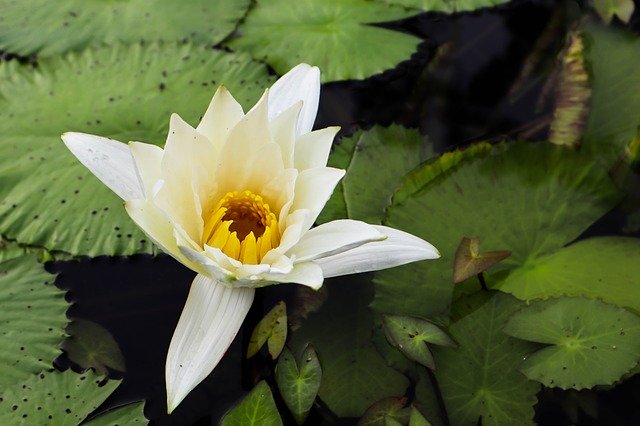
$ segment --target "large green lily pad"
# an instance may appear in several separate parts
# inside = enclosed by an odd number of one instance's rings
[[[518,369],[523,357],[535,348],[534,344],[513,338],[503,333],[500,329],[510,316],[522,306],[521,302],[509,295],[497,293],[476,310],[451,325],[449,330],[453,338],[459,345],[458,349],[434,348],[434,354],[438,368],[436,375],[451,423],[457,425],[477,425],[481,417],[481,424],[485,426],[515,424],[522,425],[533,424],[534,406],[539,385],[527,379]]]
[[[194,0],[186,2],[176,2],[172,0],[130,0],[108,1],[67,0],[63,2],[43,0],[0,0],[1,15],[0,20],[0,49],[24,55],[35,53],[42,55],[50,55],[108,43],[150,41],[186,41],[215,44],[221,41],[232,32],[250,4],[249,0]]]
[[[403,60],[408,60],[421,40],[407,34],[367,24],[391,21],[410,16],[415,13],[399,7],[363,0],[300,0],[293,2],[285,0],[260,0],[249,12],[246,19],[239,29],[238,37],[227,43],[232,48],[249,52],[256,59],[264,60],[281,75],[301,62],[320,66],[323,82],[352,79],[363,79],[393,67]]]
[[[68,306],[64,299],[64,292],[56,288],[53,283],[55,277],[45,271],[42,265],[38,263],[36,253],[14,258],[0,263],[0,335],[0,388],[4,389],[22,381],[34,374],[52,367],[53,360],[61,353],[59,346],[65,335],[64,328],[67,322],[65,312]]]
[[[621,308],[598,301],[581,298],[562,297],[539,302],[523,309],[512,316],[504,328],[505,333],[518,338],[550,345],[527,356],[521,367],[522,372],[531,379],[539,381],[550,387],[572,388],[577,389],[590,388],[596,385],[607,385],[613,383],[630,370],[640,361],[640,317]]]
[[[463,237],[479,237],[484,251],[507,250],[513,254],[492,268],[491,273],[521,267],[546,254],[553,252],[573,240],[596,220],[614,206],[619,196],[604,170],[590,159],[572,150],[547,144],[514,143],[495,147],[491,152],[480,152],[450,168],[439,176],[433,177],[433,165],[424,166],[425,173],[430,177],[422,187],[416,187],[414,178],[411,184],[415,191],[410,195],[401,189],[402,201],[396,201],[389,207],[387,224],[413,233],[435,245],[443,256],[439,260],[412,264],[375,273],[376,297],[372,306],[378,311],[407,314],[429,318],[447,309],[453,287],[453,260],[458,244]]]
[[[494,7],[508,2],[511,0],[378,0],[391,4],[400,5],[405,7],[419,9],[428,12],[440,12],[451,13],[472,11],[483,8]]]
[[[191,45],[149,45],[119,46],[39,61],[38,70],[21,66],[14,62],[0,63],[0,179],[3,183],[0,191],[0,233],[18,241],[78,255],[122,255],[152,251],[151,244],[126,215],[121,200],[86,170],[65,147],[59,138],[64,131],[81,131],[114,138],[121,141],[138,140],[162,145],[166,137],[170,114],[175,111],[191,124],[196,125],[218,85],[224,83],[244,106],[252,105],[270,81],[264,66],[251,62],[247,57]]]

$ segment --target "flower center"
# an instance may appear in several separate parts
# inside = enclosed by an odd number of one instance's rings
[[[207,245],[221,249],[225,254],[246,264],[258,264],[267,252],[278,245],[280,237],[275,214],[271,212],[270,207],[261,197],[248,190],[241,192],[228,192],[219,202],[209,217],[205,221],[203,240]]]

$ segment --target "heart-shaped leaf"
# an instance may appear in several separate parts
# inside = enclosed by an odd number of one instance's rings
[[[99,324],[91,321],[80,319],[76,319],[66,327],[66,331],[71,336],[63,342],[62,347],[67,353],[71,361],[76,363],[85,369],[92,368],[100,375],[106,375],[108,372],[107,367],[123,372],[126,371],[124,358],[117,343],[109,331]]]
[[[244,398],[223,417],[220,423],[221,426],[282,426],[282,421],[276,407],[269,385],[264,381],[260,381]]]
[[[275,379],[281,394],[286,404],[298,424],[303,424],[312,406],[318,392],[320,386],[322,375],[322,370],[316,353],[312,346],[308,346],[304,351],[300,359],[300,362],[296,362],[295,358],[289,349],[285,347],[278,360],[275,372]]]
[[[284,302],[280,301],[261,319],[252,332],[247,351],[247,358],[250,358],[256,354],[265,343],[268,343],[268,349],[272,359],[276,359],[284,347],[287,335],[287,319],[286,306]]]
[[[479,249],[480,239],[463,237],[455,253],[454,259],[453,282],[459,283],[469,278],[485,271],[502,260],[512,255],[510,251],[493,251],[481,253]]]

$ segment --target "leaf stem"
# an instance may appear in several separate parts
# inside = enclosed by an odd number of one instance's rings
[[[448,415],[444,401],[437,379],[435,375],[431,369],[428,368],[426,369],[436,397],[441,418],[444,426],[451,426]]]
[[[483,272],[481,272],[477,274],[477,276],[482,290],[487,291],[488,289],[484,277]]]

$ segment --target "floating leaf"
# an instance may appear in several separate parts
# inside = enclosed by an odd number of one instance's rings
[[[71,336],[62,343],[62,348],[67,352],[69,359],[82,367],[83,369],[92,368],[100,375],[106,375],[108,372],[107,367],[123,372],[126,371],[124,358],[117,343],[109,331],[99,324],[91,321],[80,319],[76,319],[66,327],[66,331]]]
[[[599,385],[612,384],[640,361],[640,317],[620,308],[599,301],[582,298],[570,298],[565,297],[538,302],[512,315],[504,328],[505,333],[518,338],[550,345],[528,356],[520,368],[526,376],[551,387],[582,389]]]
[[[476,310],[451,325],[450,333],[459,345],[458,349],[434,348],[434,353],[438,367],[436,375],[451,423],[457,425],[477,425],[481,418],[481,424],[485,426],[513,424],[523,425],[533,424],[534,406],[539,385],[526,379],[518,370],[523,357],[535,348],[533,344],[510,337],[501,331],[501,327],[507,320],[522,304],[513,297],[496,292],[491,299]]]
[[[385,426],[394,421],[400,424],[406,423],[408,421],[409,413],[405,408],[407,398],[403,397],[389,397],[376,402],[369,407],[358,422],[358,426]]]
[[[572,241],[617,203],[619,194],[604,170],[590,158],[567,148],[546,144],[513,143],[496,146],[491,152],[479,153],[474,157],[464,160],[435,179],[429,179],[425,185],[415,189],[414,193],[394,202],[388,209],[387,225],[406,230],[428,241],[438,248],[443,257],[435,261],[414,263],[389,270],[376,272],[374,280],[376,290],[373,308],[378,311],[425,317],[433,317],[448,309],[452,290],[453,262],[458,243],[464,236],[474,235],[481,239],[483,245],[511,251],[512,255],[491,269],[491,274],[529,264],[536,258],[552,252]],[[433,165],[420,167],[429,176],[433,176]]]
[[[220,425],[223,426],[249,426],[253,425],[258,426],[281,426],[282,422],[270,389],[268,385],[265,381],[261,381],[245,396],[241,402],[230,410],[222,419]]]
[[[593,5],[596,11],[605,22],[610,23],[615,15],[623,22],[628,23],[634,11],[634,0],[593,0]]]
[[[236,0],[232,2],[221,0],[196,0],[180,3],[170,0],[157,0],[150,2],[145,0],[105,1],[67,0],[63,3],[44,0],[0,0],[2,15],[0,22],[0,49],[23,55],[37,53],[41,56],[82,49],[90,45],[99,46],[105,43],[151,41],[191,41],[212,45],[221,41],[234,30],[238,21],[243,17],[250,2],[246,0]]]
[[[55,277],[44,270],[43,266],[38,263],[36,253],[14,258],[0,263],[0,322],[2,326],[0,333],[0,388],[5,388],[23,380],[43,370],[52,368],[53,361],[60,353],[59,346],[64,337],[64,328],[67,323],[65,312],[68,306],[64,299],[64,292],[56,288],[53,283]]]
[[[551,254],[541,257],[530,263],[510,272],[502,279],[492,286],[526,301],[562,296],[582,296],[599,299],[619,306],[632,308],[640,314],[640,288],[638,281],[640,274],[640,239],[617,237],[598,237],[580,241]]]
[[[15,383],[10,387],[6,387],[0,398],[0,424],[7,425],[38,425],[77,426],[108,397],[121,382],[111,380],[105,382],[103,378],[89,371],[81,374],[68,370],[62,373],[57,371],[31,375],[24,383]]]
[[[508,2],[511,0],[378,0],[386,3],[403,6],[403,7],[419,9],[428,12],[440,12],[451,13],[472,11],[483,8],[494,7]]]
[[[86,423],[87,426],[126,426],[134,424],[149,424],[143,413],[144,403],[137,403],[129,404],[123,407],[119,407],[102,414]]]
[[[572,147],[577,147],[581,142],[589,111],[589,102],[591,95],[591,90],[589,82],[589,76],[586,68],[584,56],[584,44],[582,34],[573,31],[569,36],[565,52],[562,57],[555,97],[555,107],[550,128],[549,141],[554,144]]]
[[[312,406],[318,392],[320,386],[322,375],[322,370],[316,353],[312,346],[308,346],[304,351],[298,364],[289,349],[285,347],[282,353],[278,359],[275,372],[275,379],[283,399],[293,415],[298,424],[303,424]]]
[[[301,61],[320,66],[323,82],[352,79],[363,79],[393,67],[400,62],[409,59],[421,40],[410,35],[368,24],[401,19],[415,14],[403,8],[362,0],[299,0],[293,3],[286,0],[259,0],[249,12],[239,31],[239,37],[227,43],[231,48],[248,51],[254,58],[267,62],[279,74],[283,74]]]
[[[493,251],[482,253],[479,250],[480,239],[463,237],[454,256],[453,283],[459,283],[469,278],[485,271],[494,265],[510,256],[512,252],[506,251]]]
[[[284,302],[280,301],[261,319],[252,332],[247,351],[247,358],[254,356],[267,341],[268,343],[268,349],[272,359],[276,359],[282,350],[284,346],[287,336],[287,321],[286,306]]]
[[[388,340],[405,354],[409,358],[431,369],[436,369],[433,357],[426,343],[431,343],[444,346],[455,347],[455,344],[447,334],[434,324],[428,321],[413,317],[403,316],[385,315],[383,318],[383,323]]]
[[[413,406],[410,413],[409,426],[431,426],[431,424],[422,414],[419,410],[414,407]]]
[[[301,352],[307,344],[312,344],[317,352],[322,368],[322,380],[318,396],[338,417],[359,417],[374,402],[390,396],[403,395],[409,383],[405,376],[388,366],[383,358],[375,349],[371,340],[373,322],[372,315],[367,306],[372,296],[371,286],[365,276],[360,275],[342,279],[348,282],[336,282],[332,285],[327,285],[329,295],[327,301],[318,312],[313,313],[292,336],[291,344],[292,350]]]
[[[191,45],[147,44],[87,51],[81,54],[39,60],[37,70],[22,66],[13,61],[0,63],[0,179],[0,230],[4,236],[21,242],[78,255],[121,255],[152,251],[151,244],[126,213],[120,199],[94,177],[66,148],[59,138],[64,131],[82,131],[111,137],[122,141],[139,140],[163,145],[166,135],[170,114],[175,111],[194,126],[206,108],[218,84],[224,82],[241,103],[247,105],[256,99],[269,80],[264,66],[249,61],[247,57]]]

